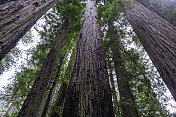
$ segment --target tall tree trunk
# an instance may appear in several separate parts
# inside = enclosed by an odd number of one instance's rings
[[[35,24],[37,20],[53,6],[58,0],[46,0],[48,1],[42,0],[7,0],[3,1],[0,1],[0,60],[2,60],[5,56],[12,48],[16,46],[16,44],[25,33]]]
[[[138,112],[136,108],[133,95],[131,89],[129,85],[129,76],[126,74],[127,72],[124,65],[122,64],[124,63],[120,50],[121,47],[120,40],[119,41],[117,40],[118,38],[114,29],[113,23],[111,21],[109,24],[109,31],[111,40],[113,43],[113,45],[111,49],[112,51],[112,59],[114,62],[115,74],[116,72],[118,86],[119,90],[121,106],[122,110],[122,117],[139,117]]]
[[[44,63],[32,87],[32,88],[24,102],[20,111],[18,117],[36,117],[42,113],[39,113],[39,109],[43,100],[48,87],[48,85],[51,79],[51,75],[53,71],[53,69],[57,60],[58,52],[60,51],[62,44],[62,40],[68,28],[69,21],[67,19],[63,24],[58,33],[58,36],[56,38],[56,43],[54,47],[52,48],[51,49],[47,57],[47,59]]]
[[[114,63],[110,62],[108,64],[108,66],[110,79],[111,89],[113,100],[114,113],[116,117],[121,117],[121,113],[119,103],[117,96],[116,88],[114,79],[113,70],[112,64]],[[109,57],[108,60],[108,61],[111,61]]]
[[[57,95],[53,109],[51,111],[50,117],[61,117],[61,115],[63,110],[63,106],[65,101],[66,95],[68,85],[69,84],[65,81],[64,80],[61,86]],[[68,63],[67,69],[64,76],[65,80],[69,81],[70,79],[72,69],[75,61],[76,55],[76,48],[71,49],[73,50],[72,54],[70,58],[69,65]]]
[[[60,63],[57,69],[57,72],[54,80],[49,93],[46,101],[45,106],[43,110],[42,115],[41,117],[46,117],[48,110],[52,102],[55,92],[55,91],[58,87],[57,83],[59,79],[60,69],[61,71],[62,63],[63,63],[65,54],[64,55],[64,56],[60,58]]]
[[[176,27],[169,23],[165,20],[152,12],[143,6],[139,3],[135,1],[133,3],[133,7],[132,9],[127,11],[126,14],[127,18],[129,22],[133,28],[139,39],[142,44],[150,57],[153,63],[157,69],[164,81],[174,98],[176,101]]]
[[[112,101],[107,70],[103,48],[101,46],[101,39],[99,31],[99,26],[97,23],[97,15],[96,0],[88,0],[87,3],[84,16],[83,23],[80,35],[80,39],[78,41],[78,46],[76,58],[75,63],[68,88],[68,90],[65,105],[64,103],[64,108],[62,117],[114,117]]]

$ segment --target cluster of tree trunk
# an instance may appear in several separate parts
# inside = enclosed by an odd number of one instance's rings
[[[101,45],[100,27],[97,23],[97,15],[96,0],[88,0],[86,5],[82,28],[80,33],[80,37],[78,41],[78,48],[75,62],[68,87],[64,105],[63,111],[62,117],[114,117],[112,98],[111,95],[108,75],[105,58],[104,51]],[[176,101],[176,27],[169,23],[165,20],[144,7],[139,3],[133,0],[133,8],[127,11],[126,12],[127,19],[133,28],[157,69],[174,98]],[[0,60],[4,57],[7,52],[16,45],[16,43],[31,27],[57,0],[42,1],[30,0],[21,0],[13,1],[9,0],[0,2],[0,53]],[[55,46],[50,51],[32,87],[19,113],[18,117],[36,117],[41,116],[43,108],[42,104],[50,82],[52,73],[57,60],[59,50],[61,49],[62,44],[62,40],[68,28],[69,22],[67,19],[63,24],[58,33]],[[139,117],[137,110],[134,105],[134,100],[130,90],[127,77],[125,77],[123,73],[126,69],[120,69],[119,66],[122,66],[122,58],[118,46],[119,42],[115,42],[116,45],[112,48],[114,66],[119,85],[119,92],[122,98],[122,117]],[[109,29],[112,41],[115,41],[116,36],[112,22],[109,22]],[[127,102],[123,102],[123,99],[130,100]]]
[[[65,72],[64,79],[65,77],[65,81],[63,81],[60,87],[54,103],[54,107],[53,105],[52,108],[51,107],[50,112],[47,112],[46,114],[42,114],[45,115],[42,117],[48,117],[49,114],[49,117],[61,117],[63,109],[66,96],[68,84],[67,80],[68,82],[70,79],[71,73],[74,63],[76,56],[76,48],[73,48],[72,50],[72,54],[70,58],[70,60],[68,64],[67,69]]]
[[[44,62],[42,67],[35,80],[30,92],[29,93],[23,104],[18,116],[19,117],[34,117],[41,116],[43,108],[43,106],[42,104],[49,85],[49,83],[51,80],[51,76],[53,72],[54,67],[57,61],[59,51],[61,50],[62,44],[62,39],[64,38],[64,34],[65,35],[69,25],[69,20],[66,20],[62,25],[60,28],[59,32],[58,30],[58,35],[56,38],[56,43],[53,47],[48,54],[46,61]]]

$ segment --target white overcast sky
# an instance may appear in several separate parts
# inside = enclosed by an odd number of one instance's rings
[[[20,57],[21,55],[21,58],[17,61],[15,62],[17,62],[16,66],[12,66],[8,71],[2,73],[4,74],[0,75],[0,90],[2,90],[2,87],[6,85],[8,84],[6,83],[10,83],[9,77],[10,78],[14,75],[15,71],[19,71],[20,70],[19,68],[21,64],[25,64],[23,63],[27,61],[23,60],[27,57],[27,55],[23,53],[21,53]],[[31,44],[33,45],[24,46],[20,40],[17,45],[17,46],[20,50],[24,50],[22,52],[29,49],[35,46],[40,39],[40,37],[39,37],[37,32],[34,28],[33,26],[31,29],[31,32],[33,36],[34,37],[32,37],[34,41],[35,39],[34,43]]]

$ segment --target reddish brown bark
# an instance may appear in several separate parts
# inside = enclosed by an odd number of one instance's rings
[[[97,14],[96,1],[94,0],[88,0],[87,3],[84,16],[83,23],[81,31],[79,40],[78,41],[78,46],[76,58],[75,63],[68,88],[68,90],[65,105],[64,103],[64,108],[62,117],[114,117],[113,109],[112,100],[110,89],[108,76],[105,59],[103,47],[102,49],[101,44],[101,38],[99,32],[99,26],[97,23]]]
[[[140,3],[147,8],[153,12],[157,14],[161,17],[166,20],[172,24],[176,26],[176,19],[175,21],[176,17],[175,13],[176,1],[174,0],[135,0]]]
[[[133,7],[132,9],[127,11],[126,14],[127,18],[129,22],[133,28],[139,39],[142,44],[147,52],[153,63],[157,69],[160,75],[170,91],[176,101],[176,27],[171,24],[162,18],[152,12],[143,6],[139,3],[135,1],[133,3]]]

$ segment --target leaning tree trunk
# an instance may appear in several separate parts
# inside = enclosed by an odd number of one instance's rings
[[[97,23],[97,15],[96,0],[88,0],[87,3],[84,16],[83,23],[80,35],[80,39],[78,41],[78,46],[76,58],[75,63],[68,88],[68,90],[65,105],[64,103],[64,108],[62,117],[114,117],[112,101],[107,70],[103,48],[101,46],[101,39],[99,31],[99,26]]]
[[[16,44],[25,33],[35,24],[37,20],[53,6],[58,0],[46,0],[48,1],[42,0],[7,0],[3,1],[0,1],[0,60],[2,60],[5,56],[12,48],[16,46]]]
[[[132,9],[127,11],[126,14],[127,18],[129,22],[133,28],[139,39],[142,44],[147,52],[153,63],[157,69],[160,75],[170,91],[176,101],[176,27],[169,23],[165,20],[152,12],[143,6],[139,3],[135,1],[133,3],[133,7]]]
[[[124,61],[121,54],[120,49],[121,47],[120,40],[117,40],[118,38],[114,29],[113,23],[111,21],[109,24],[109,30],[110,38],[113,44],[112,45],[112,49],[111,47],[112,53],[112,59],[114,62],[114,66],[117,79],[118,86],[120,97],[121,106],[122,112],[122,117],[139,117],[137,109],[135,103],[133,95],[131,89],[129,85],[129,75],[128,77],[127,72],[125,66],[123,65]]]
[[[56,38],[56,43],[54,47],[52,48],[51,49],[47,57],[47,59],[44,63],[32,87],[32,88],[24,102],[20,111],[18,117],[36,117],[40,115],[42,111],[40,110],[39,109],[43,100],[49,84],[51,77],[52,72],[53,74],[53,69],[57,60],[58,52],[60,51],[62,44],[62,40],[67,30],[69,21],[68,23],[67,19],[63,24],[58,33],[58,36]]]

